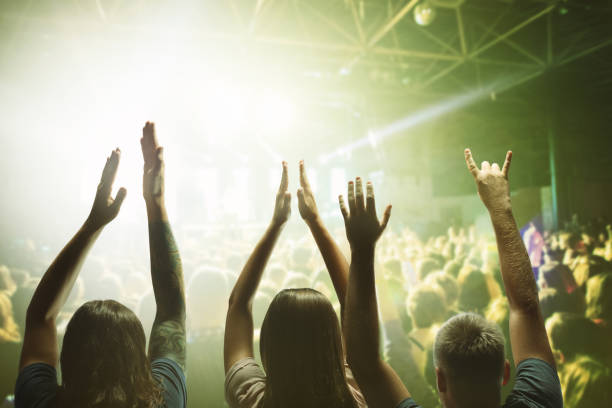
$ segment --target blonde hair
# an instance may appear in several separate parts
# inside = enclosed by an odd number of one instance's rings
[[[22,340],[16,323],[13,316],[13,312],[11,300],[7,293],[0,291],[0,342],[18,342]]]

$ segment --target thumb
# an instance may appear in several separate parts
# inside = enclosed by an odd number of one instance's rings
[[[304,191],[302,187],[299,187],[297,191],[298,202],[301,204],[303,204],[305,199],[304,196]]]
[[[113,211],[116,215],[118,213],[123,202],[127,194],[127,190],[126,189],[122,187],[117,193],[112,205]]]

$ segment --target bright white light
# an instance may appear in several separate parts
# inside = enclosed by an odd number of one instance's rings
[[[259,129],[266,131],[281,131],[289,129],[293,123],[295,114],[294,106],[290,100],[278,94],[265,94],[261,100],[257,101],[255,108],[255,119]]]
[[[436,14],[435,8],[426,0],[415,7],[414,12],[414,18],[416,23],[422,26],[427,26],[431,24],[435,18]]]
[[[332,202],[337,202],[337,198],[340,194],[344,195],[346,201],[346,190],[347,186],[346,181],[346,172],[344,168],[331,168],[331,188],[330,193]]]

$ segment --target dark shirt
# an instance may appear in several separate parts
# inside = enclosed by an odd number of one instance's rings
[[[57,373],[55,368],[45,363],[35,363],[23,368],[19,374],[15,390],[15,408],[52,408],[59,386],[57,382]],[[152,361],[152,373],[154,378],[160,381],[164,389],[163,395],[166,408],[186,408],[186,394],[185,377],[183,371],[173,360],[163,358]]]
[[[542,360],[534,358],[530,358],[523,361],[518,365],[516,379],[513,389],[502,408],[563,408],[563,403],[560,383],[556,370],[546,362]],[[397,408],[420,408],[411,397],[400,403]]]

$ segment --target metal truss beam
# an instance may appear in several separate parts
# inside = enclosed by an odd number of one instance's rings
[[[407,4],[402,7],[397,13],[389,18],[368,41],[368,47],[372,47],[382,39],[403,17],[415,7],[419,0],[410,0]]]

